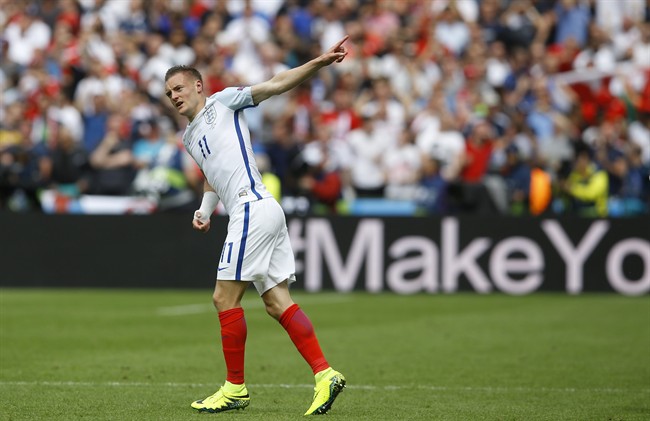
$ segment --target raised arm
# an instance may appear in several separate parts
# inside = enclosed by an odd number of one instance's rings
[[[281,94],[292,89],[313,76],[318,70],[335,62],[341,62],[347,54],[346,49],[341,45],[348,39],[347,35],[334,45],[325,53],[298,67],[279,73],[267,81],[252,86],[251,90],[254,103],[257,104],[273,96]]]

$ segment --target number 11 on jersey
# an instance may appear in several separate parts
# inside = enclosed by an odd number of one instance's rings
[[[208,155],[212,154],[208,146],[207,140],[205,134],[202,139],[199,140],[199,145],[201,150],[202,156],[203,154],[204,159],[208,157],[206,156]],[[207,152],[207,155],[206,154],[206,150]],[[205,150],[204,148],[205,145]]]

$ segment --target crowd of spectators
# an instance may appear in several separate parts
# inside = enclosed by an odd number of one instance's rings
[[[378,204],[411,203],[416,214],[480,213],[485,214],[575,214],[593,216],[624,216],[650,213],[650,14],[647,0],[70,0],[0,1],[0,83],[2,90],[0,117],[0,208],[16,211],[40,210],[43,190],[71,200],[82,195],[147,197],[155,200],[157,210],[194,208],[202,190],[202,174],[182,148],[180,138],[187,121],[173,110],[164,94],[164,73],[171,66],[183,63],[200,69],[209,93],[231,86],[252,85],[307,61],[349,33],[349,56],[341,63],[322,70],[315,78],[288,93],[245,111],[264,180],[288,212],[349,213],[356,201],[373,200]]]

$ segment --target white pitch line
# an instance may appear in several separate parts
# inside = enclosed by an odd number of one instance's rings
[[[533,393],[541,392],[564,393],[577,393],[581,392],[590,393],[615,394],[622,393],[650,393],[650,389],[601,388],[573,388],[551,387],[507,387],[475,386],[446,386],[424,385],[386,385],[382,386],[368,385],[358,385],[352,384],[345,387],[354,390],[371,390],[382,391],[413,390],[413,389],[444,392],[453,391],[508,393],[522,392]],[[0,386],[37,386],[60,387],[162,387],[185,388],[214,387],[214,383],[189,383],[167,382],[156,383],[142,382],[94,382],[72,381],[0,381]],[[314,384],[248,384],[249,388],[274,388],[297,389],[312,389]]]
[[[156,314],[163,316],[178,316],[195,314],[199,314],[216,311],[215,310],[214,306],[210,304],[191,304],[187,305],[181,305],[177,306],[161,307],[156,310]]]
[[[198,314],[209,313],[215,312],[214,306],[209,303],[199,303],[193,304],[171,306],[156,308],[156,313],[161,316],[178,316]],[[352,299],[350,296],[337,294],[338,295],[322,295],[311,297],[300,297],[297,304],[305,303],[311,306],[321,304],[329,304],[345,302]],[[250,299],[242,301],[242,306],[246,309],[260,308],[265,307],[260,297],[254,300]]]

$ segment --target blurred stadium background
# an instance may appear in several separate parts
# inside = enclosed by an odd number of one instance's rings
[[[209,91],[259,82],[310,59],[347,33],[349,56],[291,92],[245,111],[264,182],[286,211],[298,269],[296,292],[315,319],[324,346],[350,377],[350,386],[331,414],[342,419],[367,420],[645,420],[650,419],[650,41],[650,6],[647,0],[163,0],[0,0],[0,413],[0,419],[187,419],[187,402],[208,391],[224,369],[212,333],[217,327],[208,301],[227,220],[221,208],[213,218],[214,230],[203,236],[190,230],[191,213],[199,204],[203,176],[182,148],[180,137],[187,122],[169,106],[163,92],[163,73],[174,64],[191,64],[202,72]],[[252,295],[244,302],[261,350],[249,354],[260,404],[238,415],[247,419],[295,419],[311,394],[285,338],[271,327]],[[267,346],[287,360],[261,362]]]
[[[20,2],[3,0],[0,20],[2,31],[0,166],[0,209],[54,213],[142,213],[194,209],[201,187],[201,173],[182,150],[180,136],[187,121],[173,111],[163,93],[165,70],[176,64],[194,65],[203,72],[209,93],[231,86],[256,84],[280,71],[301,64],[348,33],[350,54],[342,64],[326,69],[298,89],[246,111],[256,151],[268,185],[288,213],[438,215],[452,213],[516,215],[550,215],[623,216],[648,215],[650,148],[650,27],[646,0],[402,0],[398,1],[212,0],[49,0]]]

